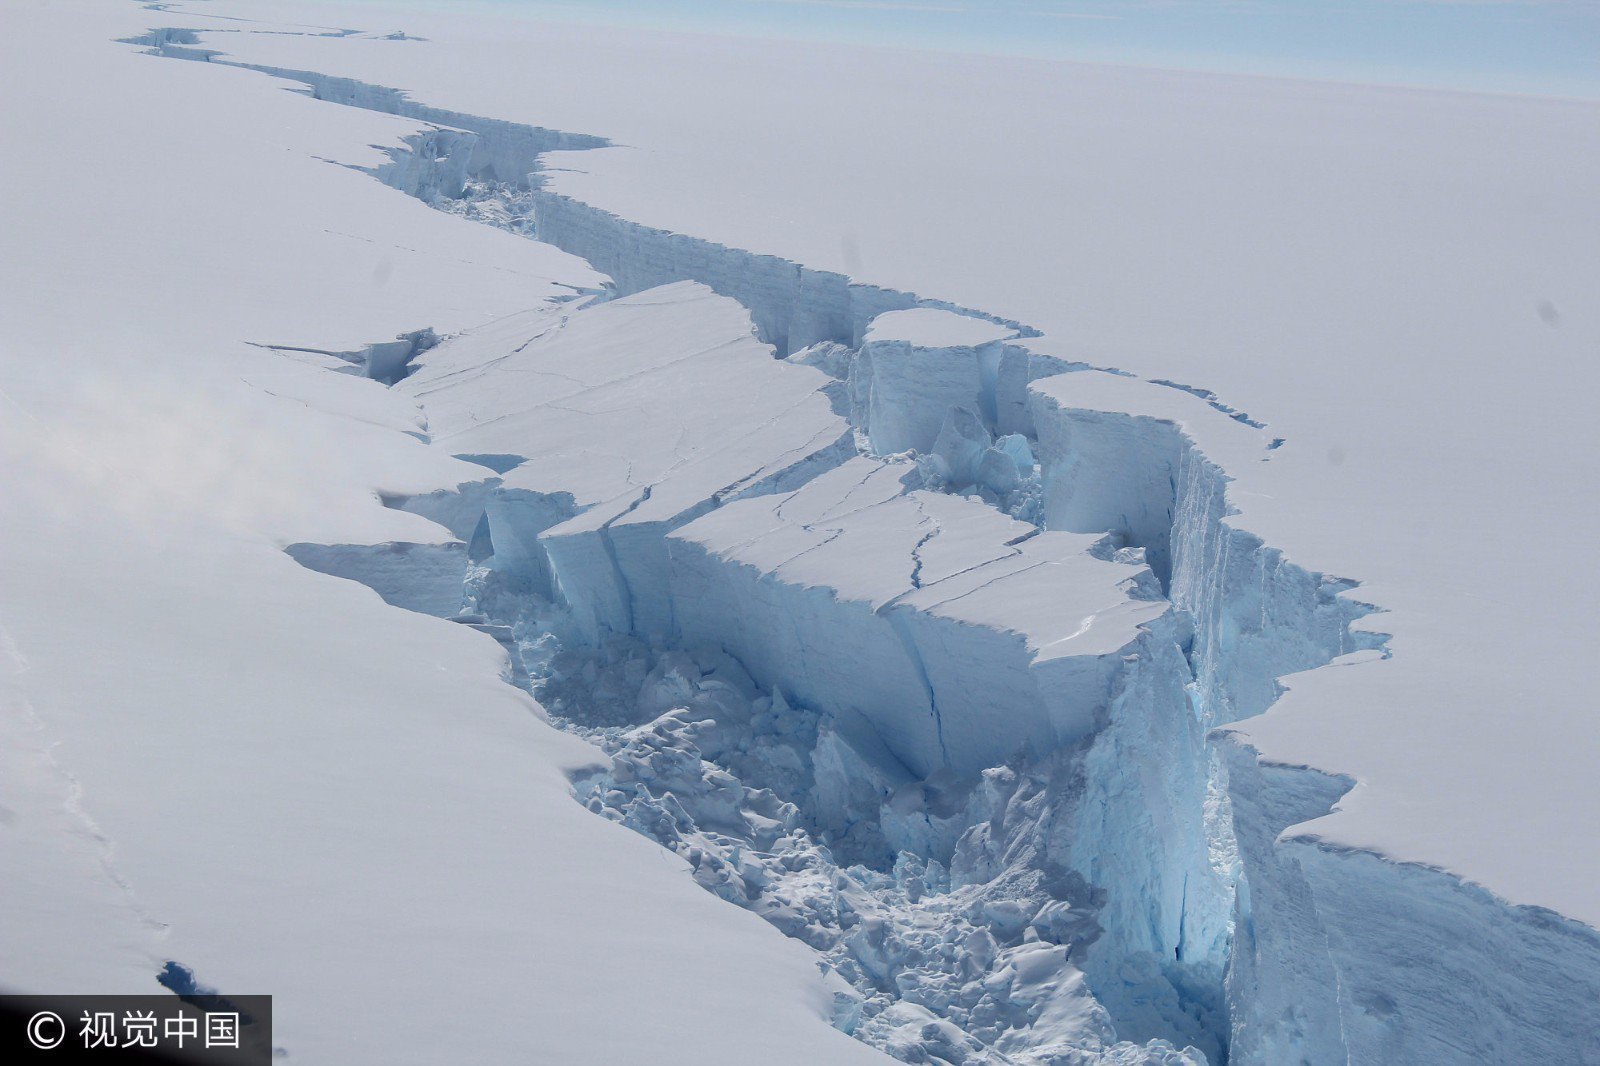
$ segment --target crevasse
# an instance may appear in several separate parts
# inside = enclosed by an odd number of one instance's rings
[[[396,91],[308,71],[252,67],[306,84],[317,98],[416,118],[431,125],[373,174],[439,208],[553,242],[613,276],[617,296],[691,279],[739,302],[776,353],[837,379],[820,387],[852,431],[859,459],[840,453],[713,494],[649,527],[600,525],[605,565],[549,533],[585,510],[570,495],[519,488],[492,477],[431,497],[388,501],[444,522],[459,545],[294,546],[305,565],[369,582],[393,603],[481,627],[509,647],[513,680],[530,685],[560,723],[591,736],[610,764],[575,783],[581,801],[682,854],[700,883],[811,945],[842,981],[834,1023],[907,1062],[1211,1062],[1580,1061],[1600,1038],[1582,1005],[1600,994],[1600,938],[1555,914],[1510,906],[1445,874],[1298,842],[1284,830],[1327,812],[1351,783],[1301,768],[1266,765],[1221,726],[1263,712],[1281,692],[1279,678],[1355,652],[1385,654],[1382,635],[1351,625],[1372,610],[1347,596],[1355,583],[1305,569],[1228,520],[1227,475],[1174,422],[1075,404],[1069,383],[1083,367],[1029,351],[1025,324],[642,225],[541,187],[540,153],[606,145],[605,140],[424,107]],[[950,616],[962,574],[930,571],[928,514],[956,496],[965,507],[1047,531],[995,529],[986,568],[1051,548],[1039,537],[1085,533],[1087,551],[1151,611],[1116,653],[1045,664],[1015,633]],[[758,557],[713,535],[739,509],[764,508],[820,554],[867,520],[899,522],[909,534],[904,588],[884,599],[795,579],[792,556]],[[1006,328],[1006,338],[955,353],[871,337],[875,321],[905,308],[938,308]],[[877,498],[786,525],[785,508],[804,510],[803,494],[863,463],[896,483]],[[189,31],[162,29],[134,41],[162,55],[227,63]],[[930,359],[952,371],[935,393],[904,389],[906,359]],[[987,722],[1016,732],[952,747],[950,738]],[[1496,993],[1453,995],[1491,967],[1504,975]],[[509,476],[528,457],[508,451],[475,458]],[[1164,380],[1243,424],[1258,425],[1203,391]],[[1432,950],[1444,940],[1481,945],[1463,953]],[[874,458],[905,445],[913,456]]]

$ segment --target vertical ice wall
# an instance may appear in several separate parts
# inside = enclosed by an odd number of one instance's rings
[[[861,283],[835,272],[815,270],[776,256],[756,254],[629,221],[550,189],[537,189],[535,196],[539,238],[583,258],[613,278],[620,292],[627,293],[680,280],[693,279],[749,308],[759,336],[784,355],[827,340],[859,348],[871,321],[883,312],[920,306],[953,307],[909,293]],[[965,308],[953,309],[1027,335],[1035,332],[1019,324]]]
[[[1101,538],[1030,530],[976,500],[902,489],[905,466],[862,458],[844,465],[791,494],[731,504],[669,536],[681,639],[728,649],[762,683],[819,712],[845,735],[872,734],[867,750],[886,749],[908,779],[878,813],[858,801],[851,820],[876,820],[887,847],[948,865],[953,887],[982,886],[987,897],[1032,916],[1071,904],[1071,956],[1126,1040],[1179,1039],[1219,1050],[1213,1035],[1222,1029],[1220,989],[1227,942],[1227,886],[1213,867],[1203,812],[1208,779],[1200,728],[1188,706],[1187,628],[1134,555],[1118,563],[1090,555]],[[941,782],[929,807],[910,801],[921,781]]]
[[[1182,427],[1183,418],[1197,418],[1196,405],[1181,394],[1136,381],[1095,374],[1074,374],[1037,381],[1030,389],[1033,416],[1038,428],[1046,526],[1057,530],[1114,531],[1143,549],[1175,605],[1192,617],[1196,629],[1193,653],[1199,715],[1209,727],[1262,713],[1279,695],[1278,677],[1324,664],[1347,652],[1380,647],[1383,636],[1350,628],[1373,609],[1346,596],[1356,583],[1310,571],[1290,562],[1256,536],[1231,524],[1225,490],[1229,477]],[[1220,419],[1208,427],[1217,450],[1260,451],[1261,443],[1240,423]]]
[[[873,320],[863,340],[859,360],[870,387],[866,430],[874,450],[883,455],[906,451],[931,452],[952,409],[965,408],[978,413],[991,432],[1000,427],[999,410],[1006,410],[1008,423],[1015,421],[1014,412],[1025,399],[1026,376],[1006,375],[1004,391],[1001,386],[1001,367],[1008,349],[1004,342],[1016,334],[1004,327],[932,307],[882,313]]]
[[[1234,1005],[1234,1061],[1257,1063],[1349,1061],[1355,1063],[1541,1063],[1593,1061],[1600,1041],[1600,933],[1539,907],[1515,907],[1449,874],[1295,836],[1293,827],[1324,814],[1351,783],[1304,768],[1265,764],[1243,739],[1225,733],[1218,744],[1226,756],[1244,877],[1229,992]]]
[[[1145,570],[1091,557],[1092,537],[1042,534],[974,500],[904,488],[911,466],[860,458],[845,464],[791,493],[730,504],[670,534],[671,576],[679,638],[691,643],[708,641],[729,649],[767,688],[781,688],[820,713],[865,717],[897,758],[920,779],[946,769],[965,776],[1002,763],[1020,752],[1036,758],[1077,742],[1101,726],[1110,690],[1139,627],[1153,623],[1168,609]]]
[[[1170,392],[1135,383],[1075,376],[1037,383],[1033,389],[1034,416],[1039,426],[1047,524],[1067,528],[1106,528],[1147,547],[1152,563],[1165,573],[1172,602],[1193,620],[1192,688],[1197,719],[1207,729],[1261,713],[1278,697],[1283,676],[1322,665],[1350,652],[1380,649],[1383,636],[1352,625],[1372,609],[1345,596],[1355,583],[1306,570],[1229,521],[1227,476],[1181,426],[1193,406]],[[1215,843],[1224,851],[1236,851],[1239,872],[1228,983],[1233,1059],[1242,1062],[1404,1061],[1457,1061],[1415,1028],[1402,1040],[1378,987],[1393,984],[1397,967],[1358,1004],[1364,1024],[1348,1018],[1352,961],[1339,958],[1339,934],[1326,922],[1329,914],[1349,913],[1357,879],[1323,887],[1306,871],[1348,871],[1351,867],[1310,847],[1285,846],[1279,835],[1293,825],[1325,815],[1351,784],[1309,770],[1259,766],[1254,752],[1225,737],[1212,768]],[[1213,421],[1208,446],[1225,455],[1251,446],[1250,431],[1234,422]],[[1378,863],[1368,886],[1394,878],[1399,868]],[[1374,957],[1395,954],[1361,935]],[[1426,984],[1437,984],[1440,966],[1429,964],[1431,978],[1417,975]],[[1361,1036],[1374,1025],[1387,1035]],[[1369,905],[1385,906],[1376,890]],[[1366,1043],[1370,1056],[1354,1055]]]

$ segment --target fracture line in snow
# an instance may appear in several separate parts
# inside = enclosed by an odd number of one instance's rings
[[[0,659],[5,665],[4,673],[10,693],[4,704],[38,741],[34,747],[35,753],[51,775],[55,777],[62,790],[61,810],[92,843],[97,864],[143,929],[157,935],[164,935],[171,926],[157,918],[143,905],[129,880],[122,874],[115,860],[115,843],[89,813],[84,802],[84,790],[80,779],[66,767],[58,755],[59,742],[47,740],[49,728],[20,687],[20,678],[32,668],[5,623],[0,618]]]
[[[424,113],[444,115],[449,113],[412,101],[404,90],[306,71],[275,67],[226,58],[221,51],[182,47],[199,42],[196,33],[224,31],[171,27],[153,29],[143,36],[123,39],[122,43],[145,46],[147,53],[165,58],[186,59],[245,69],[304,84],[316,91],[315,77],[367,89],[394,104],[392,109],[374,107],[355,101],[330,101],[369,110],[406,115],[445,131],[463,130],[476,135],[479,131],[423,117]],[[1268,424],[1220,400],[1213,390],[1161,378],[1145,378],[1122,368],[1064,361],[1091,371],[1135,378],[1189,393],[1230,418],[1256,429],[1265,429]],[[946,300],[905,293],[915,305],[945,309],[1017,330],[1019,341],[1042,336],[1037,328]],[[563,145],[563,150],[580,150],[617,146],[610,139],[582,134],[573,134],[478,116],[454,114],[456,121],[503,124],[529,134],[576,138],[586,142],[579,145]],[[807,269],[800,263],[692,237],[688,238],[723,252],[779,261],[801,272]],[[545,171],[541,150],[529,161],[530,179]],[[668,236],[672,232],[634,223],[608,212],[602,212],[621,223]],[[360,170],[380,178],[377,168],[356,166]],[[473,221],[494,225],[492,220],[463,215]],[[690,278],[716,288],[715,282],[704,278]],[[513,229],[518,235],[544,239],[536,233],[530,234]],[[1283,438],[1275,438],[1269,449],[1281,446]],[[193,40],[179,40],[173,34],[188,34]],[[343,36],[338,32],[324,36]],[[563,196],[574,203],[582,202]]]

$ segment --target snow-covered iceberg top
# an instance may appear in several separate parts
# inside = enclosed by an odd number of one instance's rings
[[[886,312],[873,319],[864,338],[868,342],[884,342],[897,341],[924,348],[975,347],[1016,337],[1016,329],[994,322],[935,307],[917,307]]]
[[[815,369],[775,360],[769,347],[756,340],[744,308],[697,283],[683,282],[575,311],[540,309],[512,316],[449,341],[428,353],[419,370],[400,385],[425,405],[433,441],[457,454],[502,456],[521,463],[504,478],[507,488],[569,493],[591,529],[631,511],[626,521],[639,522],[671,517],[711,497],[767,475],[839,439],[849,431],[822,391],[830,379]]]
[[[1048,752],[1095,729],[1107,703],[1112,676],[1143,627],[1168,614],[1149,569],[1090,556],[1102,537],[1040,532],[970,498],[904,488],[910,465],[859,457],[791,493],[747,500],[707,515],[670,535],[676,618],[685,637],[726,646],[764,684],[778,687],[818,710],[842,717],[864,716],[898,759],[920,777],[947,767],[967,773],[1000,763],[1020,749]]]
[[[594,640],[605,632],[665,633],[671,627],[661,535],[668,529],[741,495],[786,489],[846,457],[852,433],[824,391],[832,379],[815,368],[779,360],[754,335],[749,315],[737,302],[686,281],[578,309],[541,309],[513,315],[440,344],[400,386],[422,402],[434,444],[505,472],[486,512],[498,568],[526,577],[538,591],[561,594]]]

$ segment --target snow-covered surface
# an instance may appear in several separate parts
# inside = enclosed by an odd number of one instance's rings
[[[575,312],[546,311],[510,318],[446,343],[421,358],[419,369],[399,387],[427,407],[431,441],[454,454],[518,456],[526,460],[503,474],[506,487],[542,493],[569,493],[589,529],[620,519],[633,523],[671,518],[722,494],[776,474],[839,441],[849,430],[821,391],[828,378],[817,370],[777,360],[754,336],[748,315],[737,303],[687,281]]]
[[[547,308],[505,318],[446,341],[420,358],[417,370],[397,388],[424,406],[433,447],[490,463],[501,473],[485,512],[486,527],[497,539],[497,568],[519,570],[548,594],[558,589],[589,634],[660,634],[671,628],[662,533],[731,498],[793,486],[853,453],[850,428],[823,391],[831,379],[817,369],[774,358],[772,349],[755,338],[749,315],[738,303],[693,282],[681,282],[579,310]]]
[[[420,443],[416,405],[380,386],[251,343],[349,351],[425,325],[453,331],[600,283],[593,270],[554,249],[448,217],[325,159],[370,166],[415,123],[313,102],[266,78],[154,60],[114,41],[164,17],[130,3],[8,6],[0,62],[6,84],[27,89],[5,109],[0,284],[0,810],[0,984],[36,992],[151,992],[167,959],[223,991],[276,993],[276,1040],[294,1062],[878,1061],[879,1055],[828,1027],[831,994],[803,946],[700,890],[656,844],[595,818],[573,802],[564,769],[598,761],[598,751],[543,724],[531,699],[500,682],[504,652],[468,628],[389,608],[365,588],[303,569],[281,550],[288,543],[438,542],[440,526],[379,503],[379,494],[426,493],[485,473]]]
[[[1015,336],[1015,330],[984,320],[934,307],[919,307],[886,312],[873,319],[866,335],[866,341],[901,341],[916,347],[929,348],[974,347]]]
[[[1595,615],[1565,605],[1600,577],[1592,554],[1559,546],[1596,522],[1599,313],[1589,296],[1600,282],[1600,108],[1592,103],[1178,73],[540,25],[477,7],[472,19],[408,10],[344,10],[239,1],[228,14],[403,26],[427,42],[228,34],[208,42],[251,61],[337,73],[404,89],[431,104],[608,137],[621,146],[553,158],[552,188],[632,220],[981,309],[1043,330],[1033,349],[1206,390],[1288,442],[1261,461],[1227,469],[1236,521],[1305,566],[1362,581],[1361,598],[1382,606],[1393,657],[1305,676],[1269,714],[1240,728],[1272,761],[1319,766],[1361,782],[1333,815],[1298,830],[1325,842],[1449,869],[1507,898],[1600,924],[1600,883],[1592,850],[1573,847],[1596,806],[1600,732],[1592,729],[1593,688],[1584,665],[1600,634]],[[178,5],[158,21],[203,27],[219,7]]]

